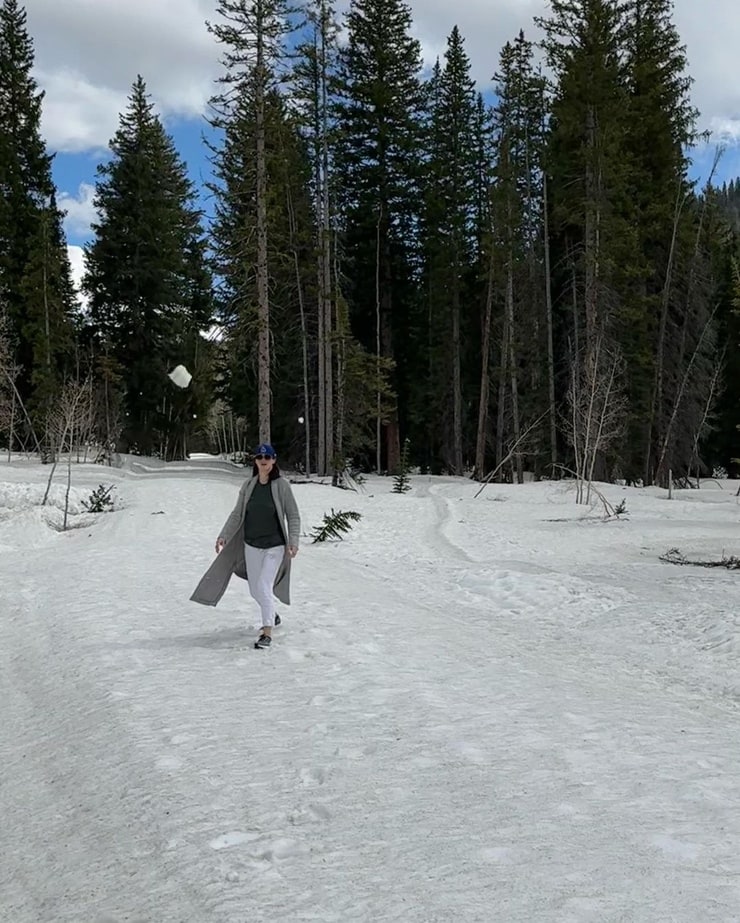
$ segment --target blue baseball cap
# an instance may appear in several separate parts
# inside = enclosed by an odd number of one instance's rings
[[[254,455],[262,455],[274,458],[276,457],[276,452],[272,445],[268,444],[260,444],[255,450]]]

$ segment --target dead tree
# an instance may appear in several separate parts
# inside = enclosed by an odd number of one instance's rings
[[[617,346],[606,342],[603,334],[597,334],[583,357],[574,355],[571,364],[571,373],[567,396],[567,415],[564,421],[564,430],[574,454],[574,468],[577,484],[576,498],[578,503],[590,503],[596,462],[623,433],[626,415],[626,402],[623,390],[624,362]]]

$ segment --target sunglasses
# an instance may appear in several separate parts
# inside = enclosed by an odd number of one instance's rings
[[[259,454],[258,454],[254,456],[255,460],[259,461],[268,460],[274,460],[275,456]]]

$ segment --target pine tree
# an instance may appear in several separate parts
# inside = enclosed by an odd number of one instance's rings
[[[444,421],[447,430],[442,452],[447,467],[460,476],[463,471],[468,403],[463,374],[468,344],[475,338],[476,277],[479,161],[476,130],[478,123],[478,102],[462,37],[456,26],[448,38],[444,67],[436,67],[429,85],[429,146],[423,232],[425,289],[428,302],[429,340],[433,347],[428,368],[429,378],[426,399],[428,418]]]
[[[45,412],[64,375],[73,330],[76,306],[62,225],[62,215],[57,206],[51,172],[51,161],[40,133],[40,122],[43,97],[32,74],[34,59],[33,44],[27,30],[26,12],[16,0],[1,0],[0,17],[0,301],[4,306],[17,362],[20,367],[18,386],[23,400],[40,413]]]
[[[696,284],[703,271],[696,247],[698,211],[694,202],[688,174],[687,150],[695,141],[697,112],[690,104],[686,54],[671,18],[672,0],[632,0],[626,20],[626,78],[629,91],[628,150],[632,189],[630,199],[639,260],[631,284],[635,295],[626,301],[626,311],[622,313],[620,335],[630,367],[630,444],[636,448],[628,467],[638,468],[646,482],[667,477],[665,463],[678,469],[681,463],[678,457],[664,459],[664,471],[655,470],[677,392],[669,383],[681,378],[684,370],[674,367],[677,356],[672,347],[697,323],[701,328],[707,320],[706,302]]]
[[[332,105],[332,91],[335,80],[338,57],[338,25],[331,0],[311,0],[306,9],[308,34],[298,48],[298,59],[293,74],[293,100],[300,112],[302,133],[307,145],[312,166],[311,182],[316,230],[316,301],[317,305],[316,370],[317,431],[316,462],[318,474],[325,476],[333,461],[337,436],[335,421],[335,373],[334,346],[336,319],[336,286],[334,277],[335,249],[335,201],[331,150],[334,132]]]
[[[268,106],[285,58],[285,37],[291,30],[290,18],[293,11],[287,0],[219,0],[217,8],[219,20],[208,28],[224,48],[223,61],[226,71],[220,82],[228,88],[212,100],[215,115],[214,124],[223,129],[234,119],[253,118],[252,150],[244,154],[254,160],[253,176],[255,257],[254,268],[256,282],[258,359],[258,411],[259,441],[271,441],[271,343],[267,149],[269,142]]]
[[[564,284],[573,302],[572,335],[590,348],[614,304],[615,271],[625,230],[621,217],[628,192],[624,170],[624,138],[627,97],[621,56],[624,4],[610,0],[553,0],[551,19],[539,21],[545,32],[544,47],[557,81],[552,106],[552,129],[549,158],[552,172],[552,194],[556,233],[560,236],[561,257],[569,266],[570,279]]]
[[[140,76],[134,85],[126,112],[121,115],[119,127],[110,144],[112,158],[98,168],[95,201],[101,219],[93,225],[94,241],[86,248],[87,268],[83,285],[89,296],[91,323],[100,357],[108,356],[123,386],[126,421],[123,445],[142,454],[182,452],[182,431],[192,406],[188,394],[174,392],[166,376],[170,369],[187,357],[193,360],[200,331],[208,324],[212,315],[210,281],[204,263],[204,245],[193,185],[147,94],[144,82]]]
[[[398,467],[394,475],[394,485],[392,491],[393,493],[404,494],[412,489],[409,475],[410,469],[409,452],[410,454],[410,443],[408,438],[405,439]]]
[[[31,351],[31,383],[33,390],[31,406],[49,409],[59,391],[63,371],[70,366],[74,343],[73,308],[76,298],[71,279],[71,270],[60,222],[60,213],[52,196],[48,207],[42,209],[37,217],[37,228],[29,243],[27,261],[21,281],[20,293],[25,303],[25,319],[20,328],[21,336]]]
[[[340,59],[337,113],[338,122],[337,165],[341,196],[343,273],[348,282],[347,293],[353,326],[364,347],[396,362],[395,384],[402,406],[405,402],[410,327],[416,295],[413,274],[418,208],[418,164],[422,106],[420,45],[410,34],[411,18],[408,6],[400,0],[353,0],[346,19],[347,41]],[[385,433],[385,461],[390,470],[397,465],[400,454],[398,409],[385,419],[378,413],[377,428],[376,467],[383,468],[382,429]]]
[[[555,80],[547,155],[553,277],[553,303],[561,305],[555,335],[560,361],[556,373],[561,384],[564,380],[591,381],[596,356],[619,352],[615,319],[623,306],[626,279],[630,278],[637,260],[635,236],[629,213],[629,173],[626,147],[628,100],[623,61],[625,5],[621,0],[552,0],[552,17],[539,21],[545,33],[543,43]],[[599,458],[596,477],[606,477],[606,457]]]
[[[503,454],[505,420],[510,416],[512,441],[520,443],[524,420],[540,418],[547,407],[548,395],[546,386],[554,371],[548,367],[548,376],[542,375],[542,356],[547,353],[543,237],[544,198],[543,189],[544,121],[542,80],[534,71],[532,45],[521,32],[515,41],[504,46],[496,79],[497,101],[494,111],[495,145],[494,187],[492,193],[494,263],[501,282],[498,301],[503,305],[496,463],[500,464]],[[519,481],[523,479],[523,452],[516,455],[516,474]]]
[[[267,97],[265,109],[266,146],[265,157],[267,191],[266,218],[269,230],[267,258],[270,301],[272,392],[273,420],[271,436],[284,458],[305,456],[304,431],[296,429],[296,420],[306,412],[307,362],[313,356],[304,352],[308,335],[314,331],[316,266],[315,229],[310,186],[310,165],[294,111],[290,111],[282,94],[273,91]],[[213,154],[215,217],[212,227],[213,266],[220,283],[216,294],[218,317],[227,334],[222,346],[221,395],[228,405],[246,416],[251,441],[259,440],[259,405],[254,400],[259,380],[259,305],[257,285],[257,250],[254,244],[257,215],[254,150],[256,125],[252,103],[242,94],[224,123],[223,142]]]
[[[331,539],[343,540],[343,535],[352,530],[352,523],[360,521],[363,515],[355,511],[336,511],[332,508],[330,513],[324,515],[322,524],[318,526],[313,530],[312,535],[313,543],[321,543]]]

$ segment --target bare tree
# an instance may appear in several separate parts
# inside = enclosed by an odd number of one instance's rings
[[[699,453],[699,442],[711,428],[710,418],[721,390],[722,384],[722,376],[725,369],[725,363],[727,351],[726,345],[720,355],[712,376],[709,390],[701,419],[696,428],[694,435],[692,454],[687,473],[687,478],[691,478],[692,467],[696,466],[697,485],[700,478],[702,465]]]
[[[571,373],[567,396],[567,416],[564,422],[564,430],[574,452],[574,467],[577,484],[576,498],[578,503],[590,503],[593,482],[597,461],[603,454],[623,433],[627,409],[623,389],[624,361],[617,346],[606,342],[604,334],[596,334],[582,358],[574,354],[571,364]]]
[[[31,419],[22,399],[16,384],[21,371],[20,367],[14,360],[4,315],[0,314],[0,431],[8,432],[8,459],[12,457],[13,446],[19,441],[25,450],[25,442],[22,438],[18,426],[18,418],[22,415],[27,425],[29,434],[39,455],[42,456],[42,450]]]
[[[67,458],[67,479],[64,510],[63,529],[67,529],[68,521],[69,499],[71,488],[71,471],[72,461],[78,441],[93,413],[93,391],[91,379],[81,382],[70,382],[65,385],[54,408],[50,411],[47,425],[56,450],[42,505],[46,505],[59,458],[66,450]]]

